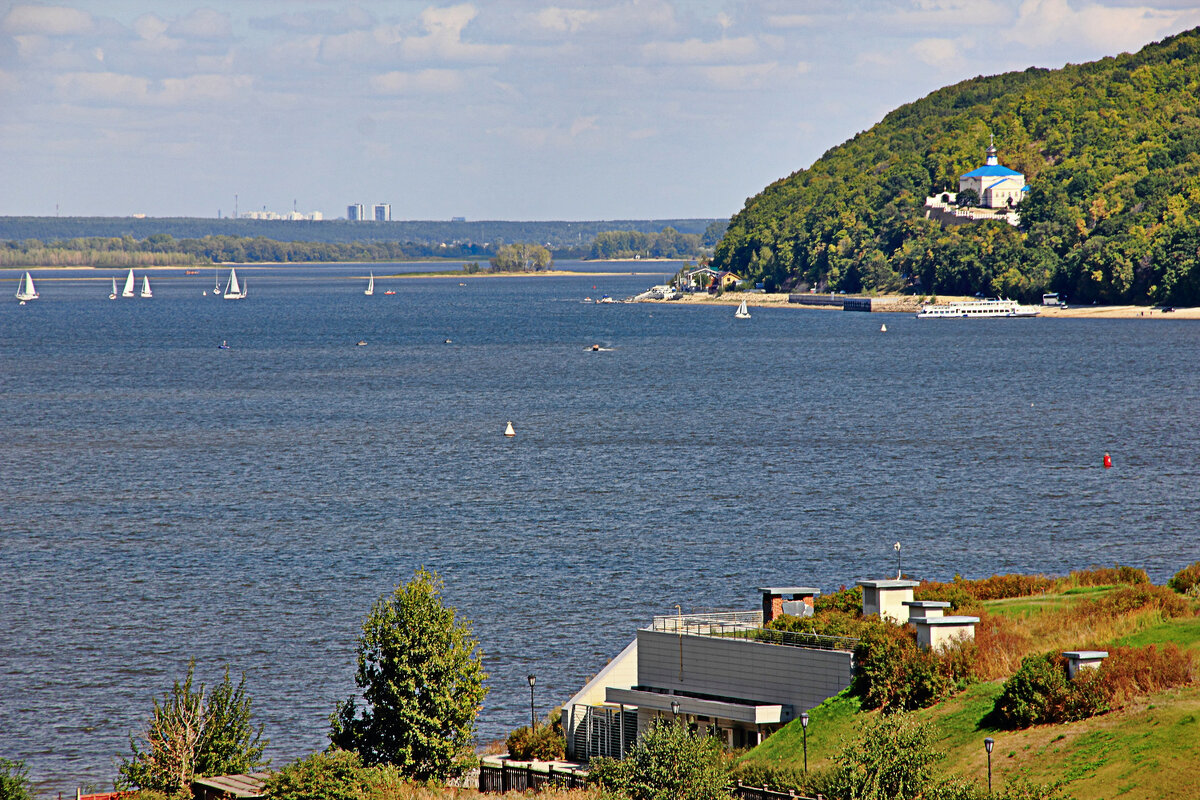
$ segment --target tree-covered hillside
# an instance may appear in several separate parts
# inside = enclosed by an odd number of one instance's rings
[[[769,186],[735,215],[716,252],[714,266],[742,273],[776,287],[807,285],[828,289],[963,294],[983,293],[1031,299],[1045,291],[1062,291],[1074,302],[1153,302],[1200,305],[1200,29],[1194,29],[1129,54],[1057,70],[1035,69],[964,81],[893,111],[871,129],[828,151],[811,166]],[[1024,173],[1031,189],[1020,206],[1021,228],[994,220],[945,228],[925,217],[924,197],[957,187],[958,176],[981,165],[992,133],[1004,165]]]

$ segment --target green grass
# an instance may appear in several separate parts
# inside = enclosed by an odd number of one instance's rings
[[[808,730],[808,757],[810,770],[828,765],[841,748],[843,739],[854,739],[862,721],[861,700],[845,691],[809,711],[810,719]],[[786,725],[748,753],[742,760],[772,766],[792,766],[798,768],[803,767],[803,739],[804,733],[800,720],[796,719]]]
[[[1080,587],[1069,589],[1062,593],[983,601],[983,607],[991,613],[1003,616],[1027,618],[1035,614],[1040,614],[1062,610],[1077,604],[1083,599],[1090,599],[1110,593],[1116,586],[1099,586],[1097,587]]]
[[[1113,646],[1143,647],[1149,645],[1161,645],[1173,643],[1184,649],[1200,650],[1200,616],[1167,620],[1114,641]]]

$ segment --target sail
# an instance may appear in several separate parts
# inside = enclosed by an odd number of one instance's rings
[[[373,295],[374,291],[374,283],[373,272],[370,274],[368,286],[364,293],[365,295],[369,296]]]
[[[149,282],[148,276],[143,275],[143,281],[141,291],[141,297],[146,298],[152,298],[152,293]]]
[[[239,283],[235,268],[231,267],[229,279],[224,292],[224,298],[229,299],[241,299],[246,297],[247,292],[245,286]]]
[[[38,295],[31,275],[27,270],[19,282],[16,297],[21,301],[37,299]]]
[[[109,296],[109,299],[116,299],[118,295],[117,291],[116,277],[115,279],[115,275],[112,279],[112,290]]]
[[[747,305],[745,300],[743,300],[735,312],[735,318],[750,318],[750,314],[748,310]]]
[[[131,298],[135,296],[135,278],[133,269],[131,268],[127,275],[122,293],[122,297]]]

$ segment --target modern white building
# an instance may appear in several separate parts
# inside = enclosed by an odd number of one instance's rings
[[[364,204],[358,203],[356,204],[351,204],[347,206],[347,221],[362,221],[366,220]]]
[[[373,220],[377,222],[391,221],[391,208],[390,204],[384,203],[378,203],[373,206]]]
[[[998,163],[997,150],[992,143],[987,150],[985,165],[960,176],[959,183],[959,194],[971,189],[980,197],[979,206],[985,208],[1004,208],[1016,206],[1021,200],[1028,189],[1023,174],[1003,166]]]

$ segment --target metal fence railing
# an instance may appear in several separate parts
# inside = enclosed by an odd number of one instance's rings
[[[521,792],[539,792],[549,787],[556,787],[570,789],[580,789],[586,786],[587,777],[586,773],[570,770],[556,769],[553,764],[546,764],[544,769],[536,768],[533,764],[511,765],[506,763],[500,766],[481,765],[479,773],[479,791],[483,793],[504,793],[512,791]]]
[[[799,632],[783,631],[763,628],[761,624],[762,616],[761,612],[722,612],[705,614],[654,616],[650,629],[656,632],[743,639],[765,643],[824,650],[853,651],[859,642],[856,638]]]

